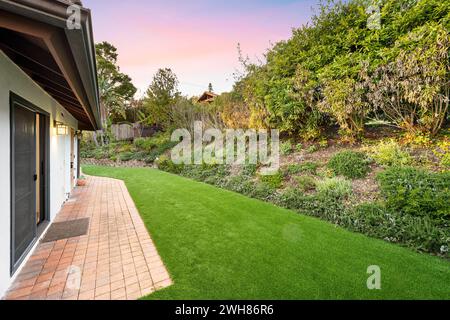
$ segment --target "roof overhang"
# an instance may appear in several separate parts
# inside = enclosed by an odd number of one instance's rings
[[[96,130],[101,128],[101,116],[94,45],[90,10],[80,6],[80,29],[67,29],[68,7],[73,3],[82,4],[76,1],[48,0],[0,0],[0,48],[20,67],[79,120],[80,129],[87,130]]]

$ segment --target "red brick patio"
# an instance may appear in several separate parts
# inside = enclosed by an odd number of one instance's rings
[[[111,300],[137,299],[172,284],[170,277],[123,182],[118,180],[108,178],[88,177],[87,186],[75,189],[70,199],[63,207],[54,222],[58,222],[90,217],[89,231],[87,235],[48,243],[40,243],[16,279],[5,298],[10,299],[34,300],[38,299],[61,300]]]

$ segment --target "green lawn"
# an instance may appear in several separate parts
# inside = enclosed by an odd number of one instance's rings
[[[148,299],[432,299],[450,299],[450,262],[416,252],[361,235],[352,233],[325,222],[211,186],[152,169],[129,169],[86,166],[82,168],[85,174],[112,177],[124,180],[163,259],[175,283],[172,287],[155,293]],[[368,276],[366,272],[369,265],[379,265],[382,273],[382,290],[368,290],[366,284]]]

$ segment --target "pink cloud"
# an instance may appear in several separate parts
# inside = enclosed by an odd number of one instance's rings
[[[195,84],[190,86],[181,84],[185,94],[198,94],[210,82],[215,82],[216,91],[220,92],[230,90],[232,85],[231,76],[238,65],[236,46],[240,43],[245,53],[252,57],[256,55],[262,57],[270,43],[289,38],[292,27],[298,27],[309,20],[310,10],[304,3],[297,3],[266,7],[255,10],[201,11],[203,1],[194,1],[191,7],[186,4],[182,7],[170,1],[163,3],[146,1],[146,6],[127,6],[123,3],[106,7],[101,10],[98,1],[93,9],[94,23],[94,34],[96,41],[109,41],[119,49],[119,63],[123,71],[129,73],[136,85],[143,91],[148,85],[157,69],[161,67],[171,67],[178,75],[181,82]],[[85,0],[84,4],[88,7],[93,4],[93,0]]]

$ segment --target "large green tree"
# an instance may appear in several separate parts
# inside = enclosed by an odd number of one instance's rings
[[[96,45],[96,56],[97,62],[98,80],[101,104],[105,110],[107,123],[109,123],[126,119],[126,112],[137,90],[131,81],[131,78],[127,75],[121,72],[117,62],[118,56],[117,49],[111,44],[107,42],[103,42]]]

